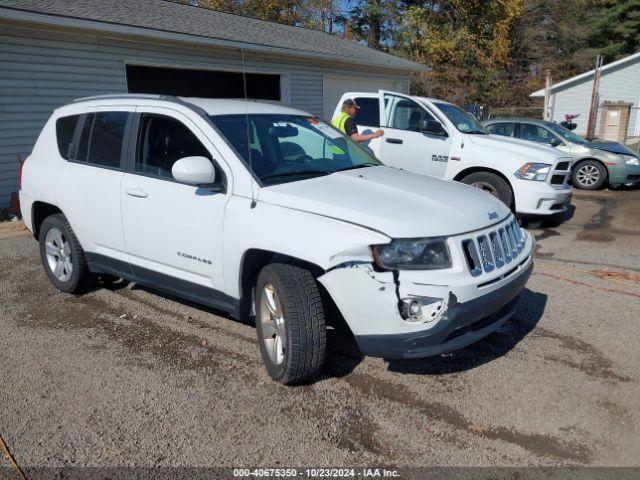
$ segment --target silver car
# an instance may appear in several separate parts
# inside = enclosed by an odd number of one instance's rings
[[[640,164],[637,154],[625,146],[615,142],[590,142],[578,135],[553,122],[524,118],[498,118],[483,122],[490,133],[546,144],[566,152],[573,156],[575,160],[572,170],[572,183],[574,187],[587,190],[596,190],[608,185],[612,187],[616,187],[624,184],[633,185],[640,183]]]

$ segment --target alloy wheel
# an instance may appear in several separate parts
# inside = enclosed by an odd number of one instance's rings
[[[278,294],[272,284],[266,284],[261,294],[260,318],[263,341],[270,360],[276,365],[280,365],[284,360],[286,339],[285,320]]]
[[[71,278],[73,271],[73,267],[70,244],[66,239],[62,231],[57,228],[51,228],[47,233],[45,239],[45,250],[48,264],[51,271],[58,280],[65,282]]]
[[[580,167],[578,170],[576,175],[578,183],[586,187],[594,186],[600,179],[600,174],[599,170],[595,166],[587,164]]]

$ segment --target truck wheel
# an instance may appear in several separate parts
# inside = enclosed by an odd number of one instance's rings
[[[509,185],[507,182],[497,175],[489,172],[477,172],[468,175],[460,180],[463,183],[478,188],[489,193],[500,200],[510,208],[512,207],[513,201],[513,194]]]
[[[601,163],[595,160],[585,160],[578,163],[573,169],[571,178],[573,186],[580,189],[589,190],[597,190],[603,187],[607,179],[607,170]]]
[[[39,241],[40,253],[45,272],[53,284],[60,290],[67,293],[81,293],[89,288],[93,283],[94,277],[88,269],[84,252],[64,215],[60,214],[55,214],[46,218],[42,223],[39,234]]]
[[[284,384],[293,384],[303,382],[317,376],[323,365],[326,347],[326,333],[324,311],[319,289],[315,280],[309,271],[295,266],[275,263],[267,266],[260,273],[256,286],[256,328],[262,357],[270,377]]]

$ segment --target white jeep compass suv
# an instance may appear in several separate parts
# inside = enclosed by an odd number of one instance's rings
[[[513,314],[518,297],[532,270],[533,237],[518,226],[510,210],[494,197],[478,189],[384,166],[332,127],[303,111],[257,102],[134,95],[89,97],[56,110],[45,126],[22,171],[21,206],[26,224],[38,240],[45,272],[58,289],[72,294],[86,290],[97,275],[108,275],[126,279],[224,311],[237,318],[254,316],[261,353],[270,376],[285,384],[308,380],[320,372],[325,354],[326,324],[341,314],[364,354],[389,358],[425,357],[461,348],[493,332]]]

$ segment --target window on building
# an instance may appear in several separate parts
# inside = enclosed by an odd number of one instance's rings
[[[281,76],[277,74],[248,73],[207,70],[126,65],[126,72],[128,89],[130,93],[146,93],[193,97],[216,98],[245,98],[244,83],[246,79],[246,93],[248,98],[255,99],[281,101]]]

